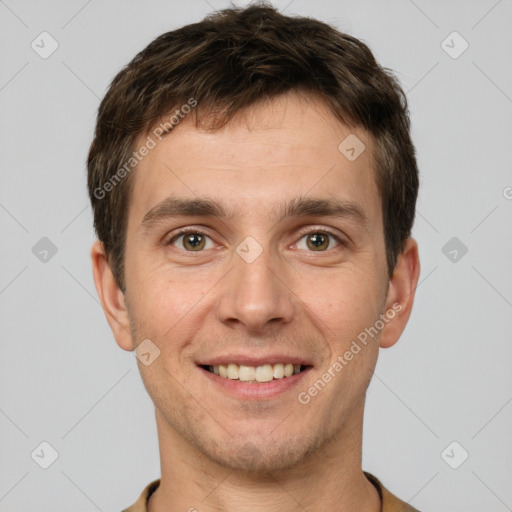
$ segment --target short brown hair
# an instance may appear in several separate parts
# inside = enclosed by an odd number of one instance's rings
[[[410,137],[410,123],[406,97],[392,72],[378,64],[369,48],[359,40],[315,19],[283,15],[270,5],[262,3],[242,9],[232,8],[216,12],[201,21],[164,34],[154,40],[116,75],[99,107],[95,133],[88,157],[88,189],[94,213],[94,224],[98,237],[102,241],[114,275],[121,289],[125,290],[123,262],[131,182],[131,176],[120,170],[133,154],[137,138],[148,133],[162,117],[192,98],[198,103],[194,113],[196,127],[208,120],[208,128],[214,130],[224,126],[235,114],[252,105],[291,91],[319,96],[338,119],[346,125],[363,127],[373,136],[375,143],[375,177],[381,200],[389,277],[410,233],[414,220],[419,181],[414,147]]]

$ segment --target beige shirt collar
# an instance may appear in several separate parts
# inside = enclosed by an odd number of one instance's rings
[[[381,512],[419,512],[419,511],[401,500],[387,490],[378,479],[369,473],[363,472],[368,479],[376,488],[381,498],[382,504]],[[132,506],[122,511],[125,512],[147,512],[147,503],[151,495],[158,487],[160,483],[160,478],[147,485],[138,499]]]

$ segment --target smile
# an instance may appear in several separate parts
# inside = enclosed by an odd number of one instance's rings
[[[288,363],[266,364],[255,366],[240,365],[231,363],[212,366],[212,365],[203,366],[207,371],[225,379],[236,380],[243,382],[254,383],[263,383],[285,378],[295,375],[306,369],[304,365]]]

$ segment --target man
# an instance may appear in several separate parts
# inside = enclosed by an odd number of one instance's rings
[[[96,288],[117,343],[122,349],[136,352],[143,381],[155,405],[161,460],[161,479],[149,484],[129,511],[170,512],[183,511],[414,511],[361,468],[362,428],[365,395],[380,349],[396,344],[410,316],[420,268],[416,241],[410,238],[418,187],[418,175],[405,98],[395,78],[378,65],[366,45],[314,19],[287,17],[265,4],[242,9],[229,9],[157,38],[117,75],[99,109],[97,127],[88,160],[88,181],[98,239],[91,251]]]

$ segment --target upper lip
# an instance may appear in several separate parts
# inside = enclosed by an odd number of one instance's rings
[[[286,364],[290,363],[296,365],[312,366],[311,362],[305,358],[282,354],[270,354],[267,356],[257,357],[246,355],[223,355],[207,358],[196,363],[200,366],[217,366],[221,364],[228,364],[232,363],[238,365],[251,366],[255,367],[267,364],[272,364],[272,365],[281,363]]]

